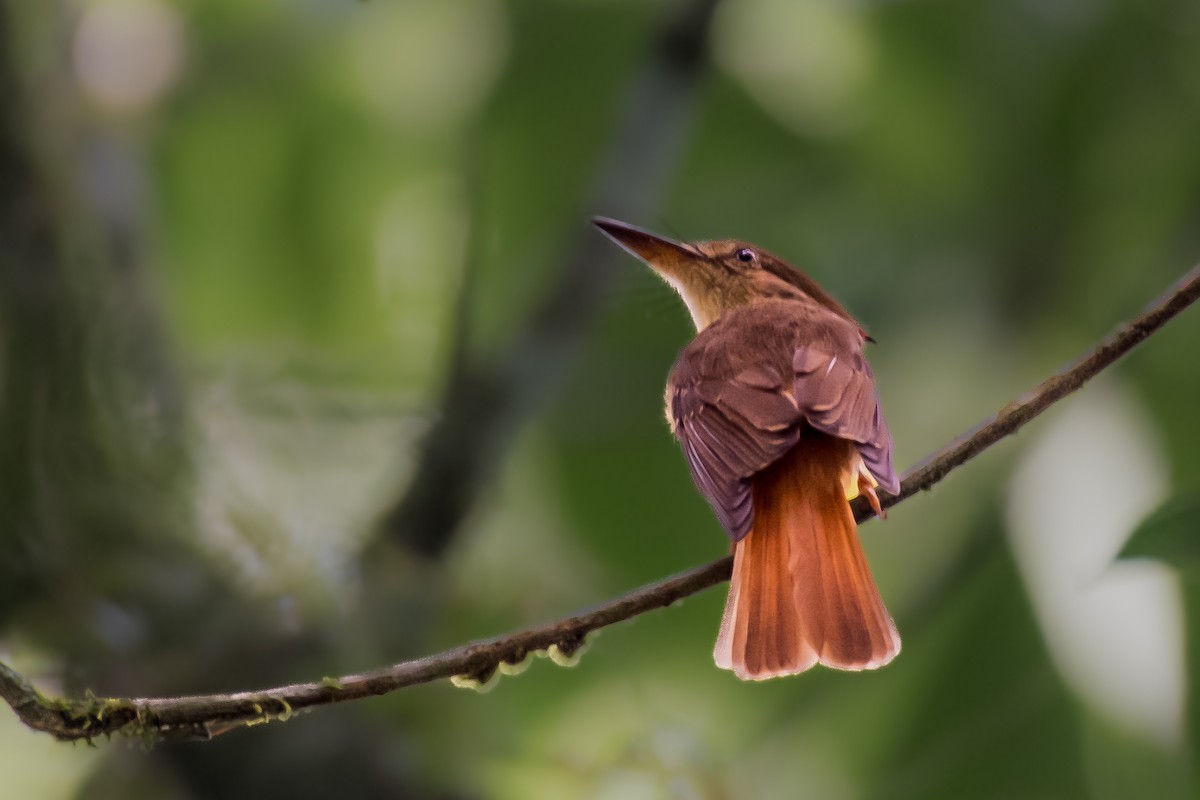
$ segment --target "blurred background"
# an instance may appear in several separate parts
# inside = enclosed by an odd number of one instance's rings
[[[600,213],[684,239],[746,238],[804,268],[863,320],[902,469],[979,423],[1152,301],[1200,257],[1200,6],[1190,0],[861,0],[259,0],[3,0],[0,24],[0,657],[50,692],[151,695],[249,689],[361,670],[556,618],[723,554],[728,546],[662,421],[662,382],[691,325],[672,292],[585,223]],[[1152,559],[1113,561],[1135,528],[1193,554],[1200,519],[1199,312],[1192,310],[1079,394],[861,534],[882,590],[905,638],[902,656],[883,671],[742,684],[710,661],[724,587],[601,632],[574,669],[542,660],[483,695],[438,683],[197,744],[69,746],[29,731],[0,709],[0,774],[11,798],[405,797],[422,798],[729,798],[1194,797],[1197,791],[1200,594],[1174,567]]]

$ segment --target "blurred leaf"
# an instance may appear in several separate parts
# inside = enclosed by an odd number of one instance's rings
[[[1121,800],[1132,797],[1177,798],[1190,798],[1196,796],[1192,786],[1193,778],[1186,753],[1168,748],[1164,748],[1114,728],[1097,718],[1086,715],[1083,721],[1082,757],[1090,779],[1091,797],[1095,800]]]
[[[890,738],[890,746],[880,750],[875,763],[863,763],[857,771],[872,773],[864,795],[872,798],[1049,797],[1084,796],[1087,776],[1079,757],[1081,733],[1079,708],[1046,655],[1046,646],[1020,582],[1010,551],[1000,543],[999,510],[984,506],[977,521],[974,542],[941,579],[936,601],[912,621],[899,620],[905,639],[905,652],[879,676],[892,684],[882,696],[856,698],[858,715],[848,715],[841,725],[858,727],[851,740],[871,742],[872,711],[903,722],[873,733],[881,739]]]
[[[1182,591],[1185,609],[1185,632],[1186,654],[1189,682],[1189,689],[1186,707],[1184,711],[1189,750],[1192,764],[1200,763],[1200,735],[1200,699],[1196,690],[1197,680],[1200,675],[1200,581],[1183,581]]]
[[[1200,565],[1200,488],[1193,487],[1178,492],[1164,503],[1137,527],[1118,555],[1118,559],[1152,558],[1163,561],[1190,574]]]

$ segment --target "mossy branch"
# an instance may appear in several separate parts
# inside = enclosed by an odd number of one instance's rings
[[[0,695],[27,726],[65,740],[88,740],[117,733],[152,741],[172,739],[207,739],[232,729],[291,718],[292,714],[319,706],[386,694],[410,686],[453,678],[458,685],[486,684],[497,672],[515,672],[533,653],[547,654],[561,663],[577,653],[590,632],[670,604],[729,578],[732,560],[727,557],[639,589],[587,611],[548,624],[373,671],[252,692],[163,698],[112,698],[54,699],[43,696],[21,675],[0,663]],[[1066,369],[1050,377],[970,433],[944,447],[920,465],[906,472],[899,495],[880,497],[885,509],[935,484],[975,455],[1015,432],[1054,403],[1071,394],[1200,298],[1200,268],[1195,268],[1154,305]],[[862,522],[872,515],[865,503],[855,503],[855,515]]]

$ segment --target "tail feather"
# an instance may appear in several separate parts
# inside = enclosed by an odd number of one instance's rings
[[[805,671],[816,663],[842,670],[873,669],[888,663],[901,649],[895,625],[882,602],[859,543],[854,519],[844,492],[859,457],[850,442],[808,430],[800,444],[785,457],[753,480],[755,519],[753,530],[736,545],[730,590],[714,654],[717,666],[733,670],[740,678],[757,680]]]

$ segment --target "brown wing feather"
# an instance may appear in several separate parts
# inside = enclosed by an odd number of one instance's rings
[[[696,486],[712,506],[722,525],[736,541],[750,529],[753,515],[752,502],[746,479],[768,466],[789,450],[799,439],[798,413],[791,401],[781,393],[739,384],[733,379],[728,381],[684,378],[672,381],[673,393],[669,400],[674,430],[680,441]]]
[[[872,372],[861,351],[842,354],[826,352],[818,346],[801,345],[796,348],[793,359],[794,378],[793,393],[809,424],[826,433],[855,442],[866,466],[882,487],[893,494],[899,491],[899,484],[892,462],[892,439],[880,406]]]
[[[749,480],[788,453],[799,440],[806,425],[855,442],[866,466],[885,489],[895,493],[899,486],[891,462],[892,441],[877,400],[873,377],[863,356],[861,334],[856,325],[814,305],[793,301],[763,303],[727,314],[700,333],[680,355],[667,385],[667,416],[682,447],[695,483],[735,543],[752,528],[755,511]]]

